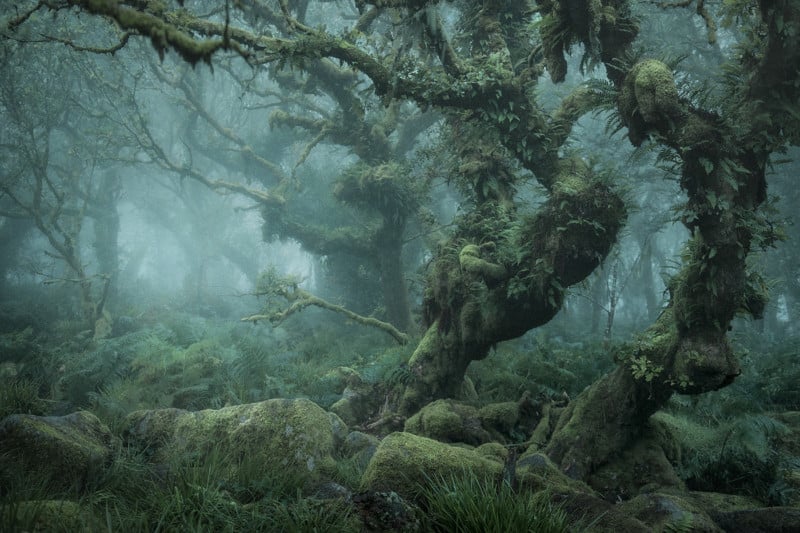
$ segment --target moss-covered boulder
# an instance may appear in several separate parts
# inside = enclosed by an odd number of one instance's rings
[[[355,425],[366,420],[379,409],[385,399],[380,390],[371,383],[365,382],[356,371],[348,367],[339,367],[327,373],[324,377],[341,387],[342,397],[330,406],[330,411],[336,414],[348,425]]]
[[[420,485],[437,476],[447,476],[468,470],[479,478],[500,479],[504,465],[499,461],[489,459],[474,451],[440,442],[431,439],[406,432],[396,432],[385,437],[373,456],[362,478],[362,483],[367,489],[381,491],[394,491],[407,498],[417,493]]]
[[[720,532],[724,531],[719,528],[703,508],[689,499],[672,494],[656,493],[640,495],[618,506],[622,511],[646,524],[654,531],[672,531]]]
[[[523,487],[534,492],[542,490],[550,490],[556,493],[581,493],[596,496],[595,492],[583,482],[569,477],[559,469],[557,465],[544,454],[532,448],[519,456],[515,465],[515,475],[520,487]]]
[[[800,509],[793,507],[770,507],[756,509],[725,512],[712,512],[711,515],[722,530],[757,533],[789,532],[797,532],[800,528]]]
[[[365,468],[374,454],[380,442],[377,437],[358,431],[354,431],[349,433],[345,439],[341,448],[341,452],[342,456],[353,459],[359,467]]]
[[[16,414],[6,417],[0,423],[0,481],[7,486],[22,477],[28,483],[43,482],[52,490],[80,491],[105,471],[112,461],[120,442],[99,419],[89,412],[80,411],[64,416],[41,416]]]
[[[179,465],[194,461],[203,461],[214,455],[216,459],[232,469],[241,461],[247,461],[250,468],[261,468],[267,471],[294,469],[301,472],[307,482],[315,482],[336,472],[334,457],[347,434],[347,428],[340,418],[306,399],[274,399],[261,402],[195,412],[172,409],[136,411],[126,418],[124,436],[127,442],[151,453],[150,462]]]
[[[588,484],[600,493],[607,501],[618,501],[630,499],[643,492],[652,492],[666,489],[685,490],[684,483],[676,474],[672,466],[665,456],[661,447],[652,439],[642,439],[611,462],[598,468],[587,480]]]
[[[475,446],[492,441],[492,435],[483,428],[477,408],[450,400],[437,400],[427,405],[407,420],[405,424],[404,431],[444,442],[455,443],[459,442]]]

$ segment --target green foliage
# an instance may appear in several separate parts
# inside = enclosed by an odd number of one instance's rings
[[[47,413],[48,409],[47,403],[39,397],[39,392],[40,386],[38,382],[23,378],[5,378],[0,380],[0,420],[11,414],[22,414],[43,415]]]
[[[788,430],[785,425],[769,417],[761,415],[752,415],[739,418],[721,427],[719,431],[724,435],[721,447],[708,455],[698,454],[692,456],[677,470],[691,489],[698,490],[740,494],[751,496],[770,505],[785,505],[787,501],[774,501],[775,497],[790,498],[790,492],[781,488],[779,472],[785,468],[786,458],[771,447],[771,442],[774,438],[786,434]]]
[[[304,531],[326,533],[354,533],[362,531],[350,508],[339,501],[314,500],[298,498],[296,501],[282,502],[271,501],[266,511],[268,517],[265,523],[270,531]]]
[[[482,479],[470,472],[433,478],[420,488],[420,498],[426,511],[427,527],[430,531],[453,533],[504,532],[527,532],[546,533],[567,531],[567,514],[550,503],[548,493],[515,493],[509,484],[489,479]]]
[[[489,403],[518,400],[525,391],[549,396],[565,392],[573,397],[613,366],[609,348],[600,343],[570,344],[548,338],[546,334],[540,332],[536,334],[530,334],[518,340],[500,344],[495,352],[485,359],[471,363],[468,372],[482,401]]]
[[[755,412],[759,407],[756,398],[739,392],[733,404],[728,404],[725,395],[720,391],[695,398],[677,396],[670,403],[670,411],[675,413],[674,425],[671,431],[673,442],[667,444],[665,449],[678,474],[691,489],[745,495],[771,505],[784,505],[791,501],[796,492],[784,482],[784,473],[793,471],[800,460],[795,445],[786,443],[794,440],[792,428],[773,417]],[[747,399],[756,400],[748,405]]]

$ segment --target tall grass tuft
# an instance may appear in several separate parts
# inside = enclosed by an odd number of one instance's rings
[[[567,531],[567,516],[564,511],[552,505],[546,493],[516,493],[506,481],[499,484],[494,480],[481,478],[469,471],[459,475],[437,476],[421,486],[419,496],[427,512],[428,523],[426,529],[431,531],[453,533],[484,533],[521,532],[554,533]]]

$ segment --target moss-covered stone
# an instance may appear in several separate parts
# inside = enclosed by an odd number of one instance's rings
[[[478,413],[478,417],[485,428],[497,431],[503,435],[509,435],[513,430],[519,420],[519,406],[517,402],[501,402],[487,405],[481,408]]]
[[[384,438],[369,464],[362,478],[362,484],[367,488],[373,490],[392,490],[406,497],[416,494],[420,485],[437,476],[446,476],[466,470],[470,471],[480,478],[500,479],[504,467],[498,461],[485,458],[476,452],[405,432],[395,432]]]
[[[660,446],[652,439],[642,439],[626,450],[620,456],[609,463],[599,468],[588,478],[587,482],[605,498],[609,501],[627,500],[643,492],[650,492],[667,489],[684,490],[684,485],[665,456]]]
[[[327,412],[309,400],[301,399],[290,400],[274,399],[262,402],[196,412],[173,409],[134,412],[127,417],[125,434],[129,441],[153,453],[151,462],[178,464],[188,461],[208,458],[213,453],[223,452],[220,460],[232,467],[246,457],[251,464],[261,464],[265,470],[296,468],[311,482],[336,471],[334,457],[347,433],[347,428],[338,416]]]
[[[660,493],[641,494],[630,501],[620,504],[620,509],[627,514],[641,521],[651,527],[653,531],[677,531],[720,532],[724,531],[717,526],[704,509],[691,501],[676,495]]]
[[[459,442],[477,446],[477,445],[491,441],[491,435],[482,427],[477,408],[450,400],[437,400],[427,405],[406,421],[404,430],[408,432],[445,442],[455,443]]]
[[[4,460],[0,462],[0,481],[22,474],[30,482],[41,480],[54,490],[82,490],[109,466],[119,445],[119,441],[99,419],[89,412],[81,411],[63,416],[10,415],[0,422],[0,455]]]
[[[481,456],[491,460],[497,461],[501,464],[505,464],[506,461],[509,455],[509,451],[507,447],[497,442],[488,442],[490,443],[483,444],[475,448],[475,452]]]
[[[558,466],[545,455],[534,450],[529,450],[520,455],[516,463],[516,475],[519,485],[535,492],[546,489],[561,493],[576,493],[597,494],[587,485],[581,481],[570,478],[561,471]]]

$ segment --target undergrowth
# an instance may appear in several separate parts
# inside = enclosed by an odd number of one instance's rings
[[[567,514],[551,503],[547,491],[534,494],[524,492],[516,493],[506,481],[498,483],[491,479],[483,479],[470,472],[433,477],[420,487],[419,496],[425,509],[426,523],[423,530],[446,533],[513,532],[554,533],[567,531]]]

